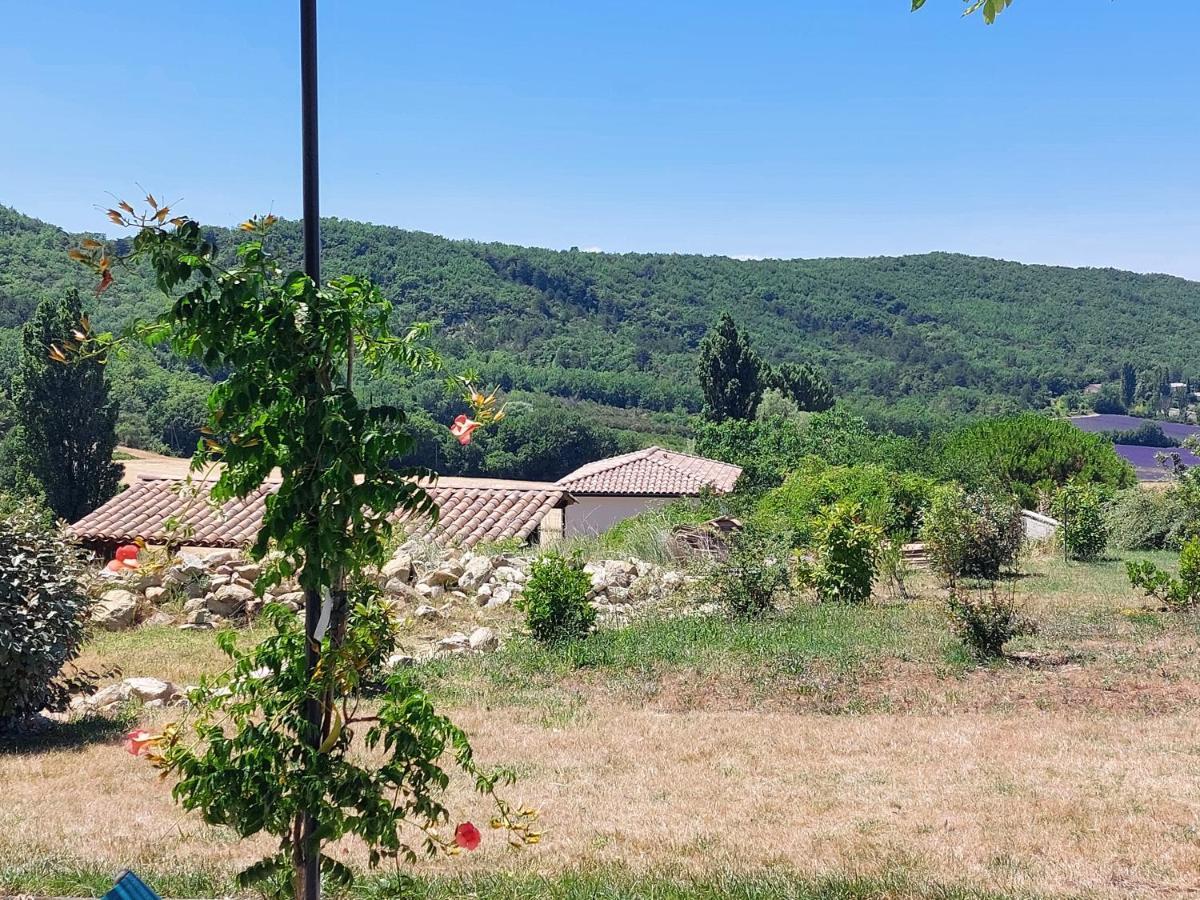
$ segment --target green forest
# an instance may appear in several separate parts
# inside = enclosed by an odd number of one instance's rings
[[[1123,363],[1160,366],[1185,375],[1200,372],[1200,353],[1175,324],[1189,319],[1200,301],[1200,285],[1183,279],[1110,270],[1046,267],[942,253],[892,258],[741,261],[719,256],[558,251],[445,239],[431,234],[331,218],[323,222],[326,272],[369,275],[396,305],[397,327],[424,320],[436,325],[436,345],[454,370],[475,370],[484,384],[503,387],[516,414],[488,448],[460,448],[437,428],[455,409],[438,380],[417,384],[399,376],[361,386],[382,399],[410,404],[426,460],[452,471],[550,477],[554,470],[533,472],[519,450],[545,429],[564,429],[584,458],[649,442],[684,444],[702,400],[696,369],[698,344],[723,312],[730,312],[768,364],[808,363],[829,378],[840,406],[902,433],[921,433],[965,418],[1042,408],[1090,383],[1118,381]],[[41,299],[79,287],[99,328],[115,329],[158,312],[165,302],[143,271],[118,271],[115,285],[98,300],[91,300],[93,277],[66,256],[81,237],[0,206],[0,390],[7,399],[22,327]],[[193,447],[208,384],[223,375],[147,348],[109,364],[113,396],[120,403],[119,438],[125,444],[185,453]],[[268,237],[268,248],[285,260],[299,260],[300,224],[282,220]],[[231,254],[240,232],[213,227],[210,238]]]

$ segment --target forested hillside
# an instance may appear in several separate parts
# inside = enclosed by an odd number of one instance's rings
[[[730,310],[769,362],[810,362],[826,372],[844,403],[893,422],[1044,406],[1050,398],[1094,381],[1112,380],[1125,360],[1140,367],[1160,364],[1190,375],[1200,372],[1200,352],[1183,327],[1200,303],[1200,284],[1177,278],[1104,270],[1036,266],[946,254],[894,258],[738,261],[730,258],[667,254],[614,254],[546,250],[445,239],[428,234],[341,220],[324,222],[325,271],[367,274],[398,304],[398,323],[425,319],[439,325],[439,344],[448,358],[475,367],[486,381],[541,394],[660,414],[696,411],[700,401],[694,366],[697,343],[722,311]],[[41,297],[72,284],[88,289],[90,278],[65,256],[75,236],[0,206],[0,330],[21,325]],[[142,273],[122,271],[95,314],[100,325],[113,328],[157,310],[162,302]],[[165,357],[145,357],[138,381],[157,383],[186,419],[205,376]],[[281,222],[270,238],[280,256],[295,261],[300,251],[299,223]],[[12,334],[0,334],[0,378],[9,364]],[[238,233],[214,228],[217,244],[232,248]],[[149,403],[118,386],[125,402]]]

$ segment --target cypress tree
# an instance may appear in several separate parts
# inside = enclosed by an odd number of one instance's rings
[[[1127,362],[1122,365],[1121,379],[1122,398],[1125,406],[1130,407],[1134,404],[1137,387],[1137,378],[1135,370],[1131,363]]]
[[[750,344],[748,337],[738,329],[731,316],[727,312],[721,318],[716,329],[708,334],[701,343],[697,372],[705,401],[703,414],[712,421],[721,422],[731,419],[746,420],[753,419],[764,389],[764,366]]]
[[[80,326],[82,311],[78,291],[72,290],[62,300],[44,300],[24,328],[19,366],[13,380],[13,395],[16,408],[16,424],[21,430],[25,467],[42,488],[48,504],[57,517],[73,522],[92,511],[117,493],[122,467],[111,459],[116,445],[117,404],[111,400],[102,357],[72,358],[66,363],[50,360],[49,346],[68,338]]]

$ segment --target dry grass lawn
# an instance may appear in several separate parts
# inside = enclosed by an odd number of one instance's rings
[[[696,633],[654,630],[600,644],[583,669],[551,656],[527,664],[543,671],[536,678],[507,654],[430,673],[438,690],[473,737],[482,760],[515,767],[521,778],[512,797],[542,809],[546,842],[516,854],[497,847],[447,864],[455,870],[533,870],[551,873],[619,863],[636,871],[741,872],[784,869],[801,874],[901,875],[922,882],[972,886],[1014,896],[1183,897],[1200,895],[1200,660],[1195,619],[1140,611],[1114,563],[1085,567],[1038,560],[1018,586],[1030,612],[1043,623],[1041,635],[1020,645],[1023,663],[972,669],[958,664],[928,584],[904,611],[864,610],[889,626],[871,631],[856,617],[789,620],[748,639],[743,632],[707,631],[711,653],[683,655],[673,641]],[[0,754],[0,859],[166,872],[202,869],[225,874],[256,858],[254,848],[179,812],[153,770],[107,741]],[[90,650],[95,661],[135,661],[138,672],[180,678],[216,664],[217,656],[192,634],[155,653],[134,636],[104,637]],[[772,670],[773,640],[799,621],[813,638],[805,653]],[[817,702],[803,686],[807,669],[837,680],[839,690]],[[463,792],[451,798],[456,816],[485,819],[488,811]],[[820,630],[860,628],[861,641],[842,645]]]

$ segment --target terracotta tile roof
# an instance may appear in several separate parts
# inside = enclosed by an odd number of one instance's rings
[[[705,487],[719,493],[730,493],[742,471],[740,467],[698,456],[652,447],[590,463],[561,478],[558,483],[576,495],[610,495],[665,496],[698,495]]]
[[[184,491],[182,480],[167,478],[144,478],[69,528],[84,543],[126,543],[138,538],[155,545],[171,541],[191,546],[236,548],[248,545],[255,538],[263,514],[265,497],[276,487],[269,482],[245,500],[230,501],[217,508],[208,503],[203,481],[192,489],[194,497]],[[550,483],[475,479],[443,478],[428,489],[440,507],[440,519],[429,535],[438,543],[469,545],[515,538],[528,539],[550,510],[573,502],[565,489]],[[167,524],[173,517],[186,524],[172,536]]]

